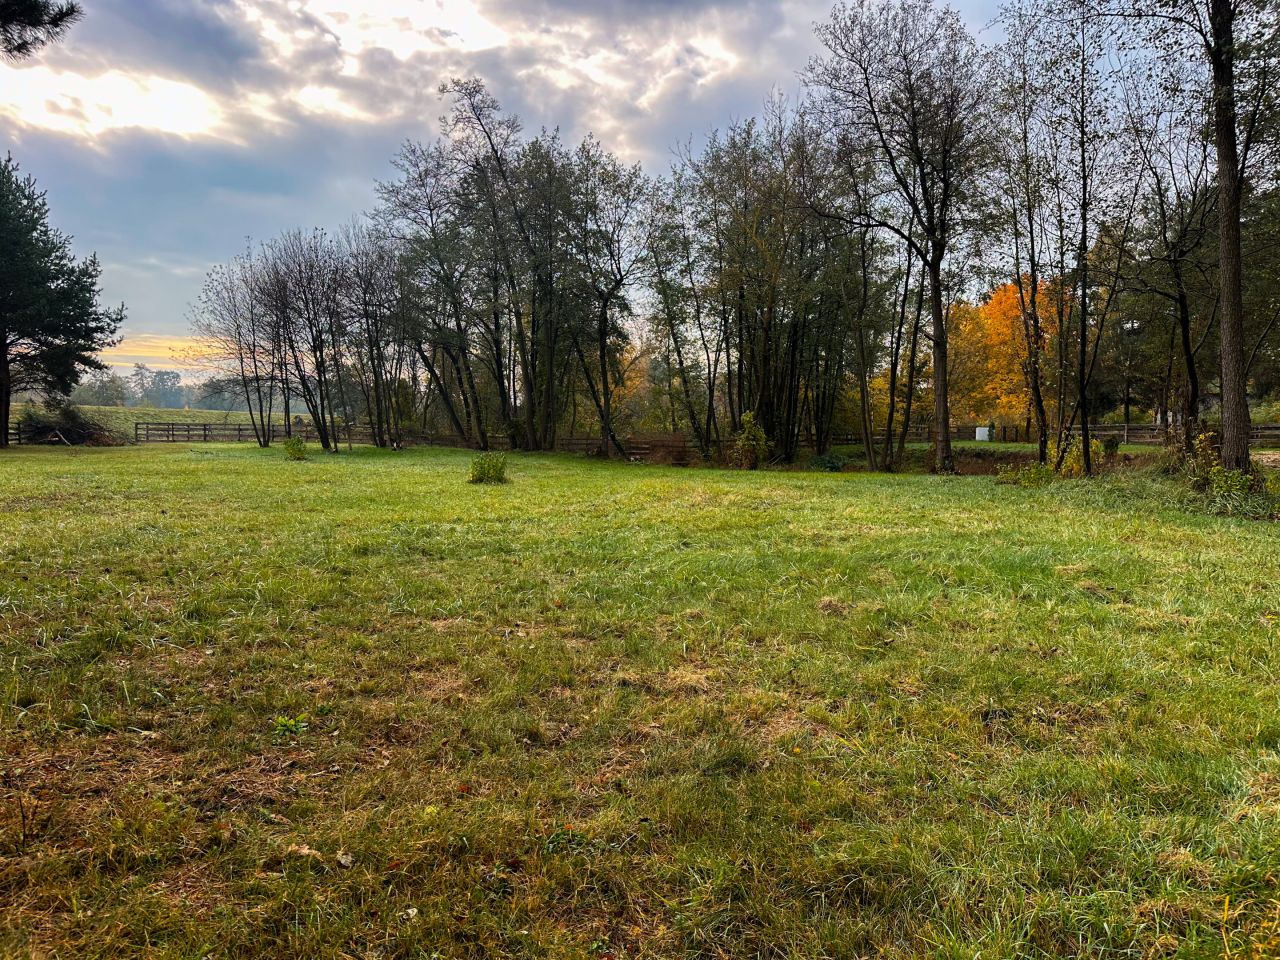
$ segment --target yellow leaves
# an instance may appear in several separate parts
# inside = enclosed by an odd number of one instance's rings
[[[953,306],[951,316],[951,344],[953,356],[951,367],[952,401],[957,418],[978,420],[1021,420],[1029,410],[1029,393],[1025,371],[1027,352],[1023,297],[1015,283],[1006,283],[992,291],[986,302],[977,306],[962,302]],[[1042,289],[1040,296],[1043,307],[1050,291]]]

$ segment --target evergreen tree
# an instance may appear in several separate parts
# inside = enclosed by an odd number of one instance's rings
[[[21,60],[30,56],[38,49],[61,38],[67,29],[82,17],[83,11],[76,2],[52,2],[48,0],[0,0],[0,51],[7,60]]]
[[[21,389],[49,395],[66,395],[78,384],[85,370],[105,369],[95,353],[117,342],[115,335],[124,316],[123,307],[107,310],[100,305],[100,266],[95,256],[77,262],[70,250],[70,238],[49,226],[47,201],[31,176],[23,176],[11,156],[0,163],[0,424],[8,424],[13,393]],[[7,430],[0,430],[0,447],[7,444]]]

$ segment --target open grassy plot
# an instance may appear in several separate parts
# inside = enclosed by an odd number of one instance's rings
[[[279,449],[220,446],[16,451],[0,457],[0,955],[78,957],[1187,957],[1276,955],[1280,835],[1280,535],[1274,525],[1188,515],[1110,483],[1065,483],[1028,491],[982,478],[714,471],[622,466],[554,456],[512,456],[507,486],[467,485],[468,452],[353,453],[290,464]]]

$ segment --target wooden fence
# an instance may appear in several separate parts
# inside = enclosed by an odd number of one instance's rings
[[[134,439],[136,443],[213,442],[257,442],[257,437],[253,425],[241,423],[192,423],[136,422],[134,426]],[[339,427],[339,443],[368,444],[373,442],[372,430],[360,427]],[[310,442],[318,442],[319,436],[312,425],[294,427],[291,434]],[[273,423],[270,428],[272,442],[286,437],[285,426]]]
[[[257,439],[253,427],[244,423],[195,423],[139,422],[134,424],[134,441],[140,443],[253,442]],[[683,434],[635,435],[621,440],[628,457],[682,464],[698,458],[697,450]],[[1153,424],[1098,424],[1090,426],[1091,435],[1099,439],[1117,435],[1124,444],[1162,445],[1177,431]],[[1280,448],[1280,424],[1254,424],[1251,434],[1251,445],[1256,448]],[[593,453],[599,448],[599,436],[576,436],[557,439],[555,449],[562,452]],[[1007,442],[1031,442],[1035,431],[1027,431],[1024,426],[997,426],[992,439]],[[340,428],[340,443],[369,444],[373,442],[372,431],[366,427]],[[455,447],[469,446],[451,434],[412,437],[413,444]],[[23,430],[17,423],[9,423],[8,432],[9,444],[29,444],[36,440],[40,431]],[[908,433],[908,442],[930,442],[932,433],[927,425],[916,425]],[[953,438],[961,440],[974,440],[977,424],[953,425]],[[847,433],[833,436],[830,441],[833,446],[861,445],[861,437],[856,434]],[[309,442],[319,442],[313,426],[294,426],[293,434]],[[511,449],[510,440],[504,435],[490,435],[491,449]],[[274,424],[271,428],[273,442],[286,437],[283,424]],[[813,450],[812,438],[801,439],[800,447]]]

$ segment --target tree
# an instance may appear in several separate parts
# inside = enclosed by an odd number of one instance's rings
[[[193,328],[201,344],[200,360],[225,374],[220,380],[232,394],[238,395],[247,410],[259,445],[265,447],[270,445],[272,414],[282,365],[279,361],[283,350],[280,326],[263,303],[261,282],[265,267],[261,257],[256,259],[246,253],[225,266],[217,266],[209,272],[193,310]]]
[[[70,250],[71,238],[49,226],[47,201],[32,177],[21,175],[18,164],[8,156],[0,166],[0,424],[8,424],[14,391],[25,390],[48,395],[67,395],[78,384],[85,371],[106,368],[96,355],[100,350],[117,342],[116,333],[124,316],[124,308],[104,309],[100,304],[99,278],[102,271],[95,256],[77,262]],[[7,429],[0,429],[0,446],[8,445]]]
[[[577,189],[571,207],[574,223],[576,253],[583,267],[584,278],[594,304],[598,385],[594,380],[579,343],[578,352],[583,364],[583,375],[591,389],[600,418],[601,436],[600,455],[608,458],[612,447],[624,453],[614,433],[612,411],[613,376],[610,371],[626,337],[616,315],[627,309],[625,295],[642,266],[647,248],[646,224],[641,215],[649,187],[638,165],[627,168],[602,148],[598,142],[590,138],[583,142],[575,156]]]
[[[1107,0],[1102,5],[1102,15],[1153,25],[1152,45],[1167,50],[1172,57],[1199,56],[1207,69],[1206,125],[1211,128],[1216,160],[1219,303],[1219,352],[1221,399],[1221,462],[1229,469],[1249,469],[1250,423],[1244,313],[1245,268],[1242,244],[1242,226],[1247,173],[1264,125],[1264,113],[1271,107],[1280,78],[1280,18],[1274,0],[1157,0],[1153,3],[1130,0]]]
[[[72,0],[53,2],[49,0],[0,0],[0,51],[6,59],[13,61],[25,59],[47,44],[58,40],[83,14],[81,7]]]
[[[810,64],[811,82],[823,91],[832,116],[843,136],[850,165],[873,163],[886,182],[886,190],[861,214],[876,226],[896,232],[922,259],[928,277],[934,369],[934,410],[935,468],[942,473],[954,473],[947,387],[947,336],[943,275],[949,252],[966,226],[966,216],[981,199],[979,190],[990,155],[989,87],[981,53],[954,10],[936,8],[931,0],[897,0],[878,6],[863,0],[854,6],[837,5],[830,22],[819,27],[817,34],[831,55]],[[902,230],[900,217],[884,212],[887,205],[905,211],[914,229]]]

